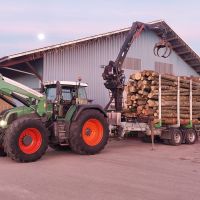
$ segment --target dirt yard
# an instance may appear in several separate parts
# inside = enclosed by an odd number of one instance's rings
[[[0,169],[1,173],[0,184],[0,199],[5,200],[68,200],[160,200],[200,200],[200,143],[193,145],[182,145],[177,147],[160,144],[156,144],[154,152],[151,149],[151,144],[146,144],[136,139],[128,139],[120,141],[110,141],[104,151],[97,155],[91,156],[82,156],[74,154],[70,151],[66,152],[57,152],[50,149],[42,159],[34,163],[23,164],[12,161],[8,158],[0,158]]]

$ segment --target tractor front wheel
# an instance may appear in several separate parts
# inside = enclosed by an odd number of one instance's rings
[[[42,123],[39,120],[27,118],[20,118],[11,123],[5,132],[4,141],[4,147],[5,151],[9,157],[10,157],[14,160],[21,162],[32,162],[37,160],[41,158],[44,153],[45,153],[48,147],[48,133],[46,129]]]
[[[107,143],[109,136],[109,130],[107,120],[105,116],[97,110],[91,109],[93,110],[87,110],[83,111],[77,120],[77,121],[73,122],[70,129],[70,146],[72,150],[76,153],[81,154],[95,154],[99,152],[103,149]]]

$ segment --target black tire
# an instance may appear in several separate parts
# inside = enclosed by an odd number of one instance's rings
[[[169,144],[175,146],[181,145],[183,140],[183,136],[181,131],[177,128],[172,128],[168,131],[171,133],[171,139],[169,139]]]
[[[16,161],[21,162],[33,162],[41,158],[42,156],[46,151],[48,147],[48,132],[42,123],[38,120],[24,117],[25,118],[20,118],[12,122],[6,130],[5,133],[3,146],[4,146],[5,151],[10,158]],[[25,139],[28,139],[25,137],[29,137],[29,144],[25,144]],[[30,136],[32,134],[36,134],[35,138]],[[26,149],[24,148],[28,148],[28,150]]]
[[[0,147],[0,157],[4,157],[8,155],[6,154],[3,147],[1,145]]]
[[[171,144],[169,143],[169,139],[163,139],[163,143],[167,145]]]
[[[109,130],[108,126],[107,119],[104,115],[97,110],[92,109],[90,110],[86,110],[82,112],[78,119],[74,122],[72,122],[72,124],[70,128],[70,146],[71,148],[75,153],[84,155],[85,154],[92,155],[97,153],[104,149],[104,148],[108,141],[109,135]],[[87,144],[84,140],[83,137],[83,133],[82,133],[84,125],[89,120],[93,120],[93,119],[98,121],[98,123],[100,123],[102,127],[102,135],[101,139],[98,143],[98,144],[92,146]],[[90,133],[87,134],[91,134],[91,131]]]
[[[141,138],[142,142],[147,143],[152,143],[152,141],[151,136],[146,135],[142,137]]]
[[[0,137],[0,157],[4,157],[7,156],[7,155],[4,150],[3,143],[3,137],[5,136],[1,135],[0,134],[1,139]]]
[[[188,144],[194,144],[197,140],[197,135],[194,129],[187,129],[183,132],[185,132],[185,143]]]
[[[145,143],[152,143],[152,140],[151,135],[143,135],[145,136],[141,137],[141,140]],[[155,135],[154,136],[154,143],[158,143],[162,141],[161,140],[159,136]]]
[[[56,151],[69,151],[70,150],[70,146],[69,145],[67,146],[62,146],[58,144],[49,144],[49,148],[50,147]]]

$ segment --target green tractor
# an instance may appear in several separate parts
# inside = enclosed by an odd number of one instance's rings
[[[69,148],[74,152],[80,154],[95,154],[101,151],[107,143],[109,136],[109,128],[107,120],[107,116],[101,106],[88,103],[86,92],[87,83],[60,81],[46,82],[44,86],[43,94],[12,80],[0,75],[0,98],[12,106],[14,108],[0,112],[0,156],[9,156],[10,158],[19,162],[32,162],[41,158],[44,154],[49,146],[57,150],[67,149]],[[20,102],[20,106],[15,102]],[[13,99],[11,101],[9,97]]]

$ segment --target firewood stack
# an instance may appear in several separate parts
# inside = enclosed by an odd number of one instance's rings
[[[161,115],[162,123],[170,125],[177,124],[178,116],[180,117],[180,123],[184,125],[188,124],[190,121],[190,108],[192,108],[192,117],[193,123],[199,123],[200,117],[200,79],[196,77],[188,78],[190,77],[179,77],[175,76],[166,74],[161,74]],[[159,75],[157,72],[145,70],[131,75],[129,80],[125,88],[124,114],[128,117],[138,116],[143,117],[147,116],[151,116],[154,118],[154,122],[157,123],[159,120]],[[192,79],[192,107],[190,107],[190,79]],[[180,89],[178,90],[178,85]],[[180,107],[180,109],[177,108]],[[180,113],[180,115],[177,114]]]

